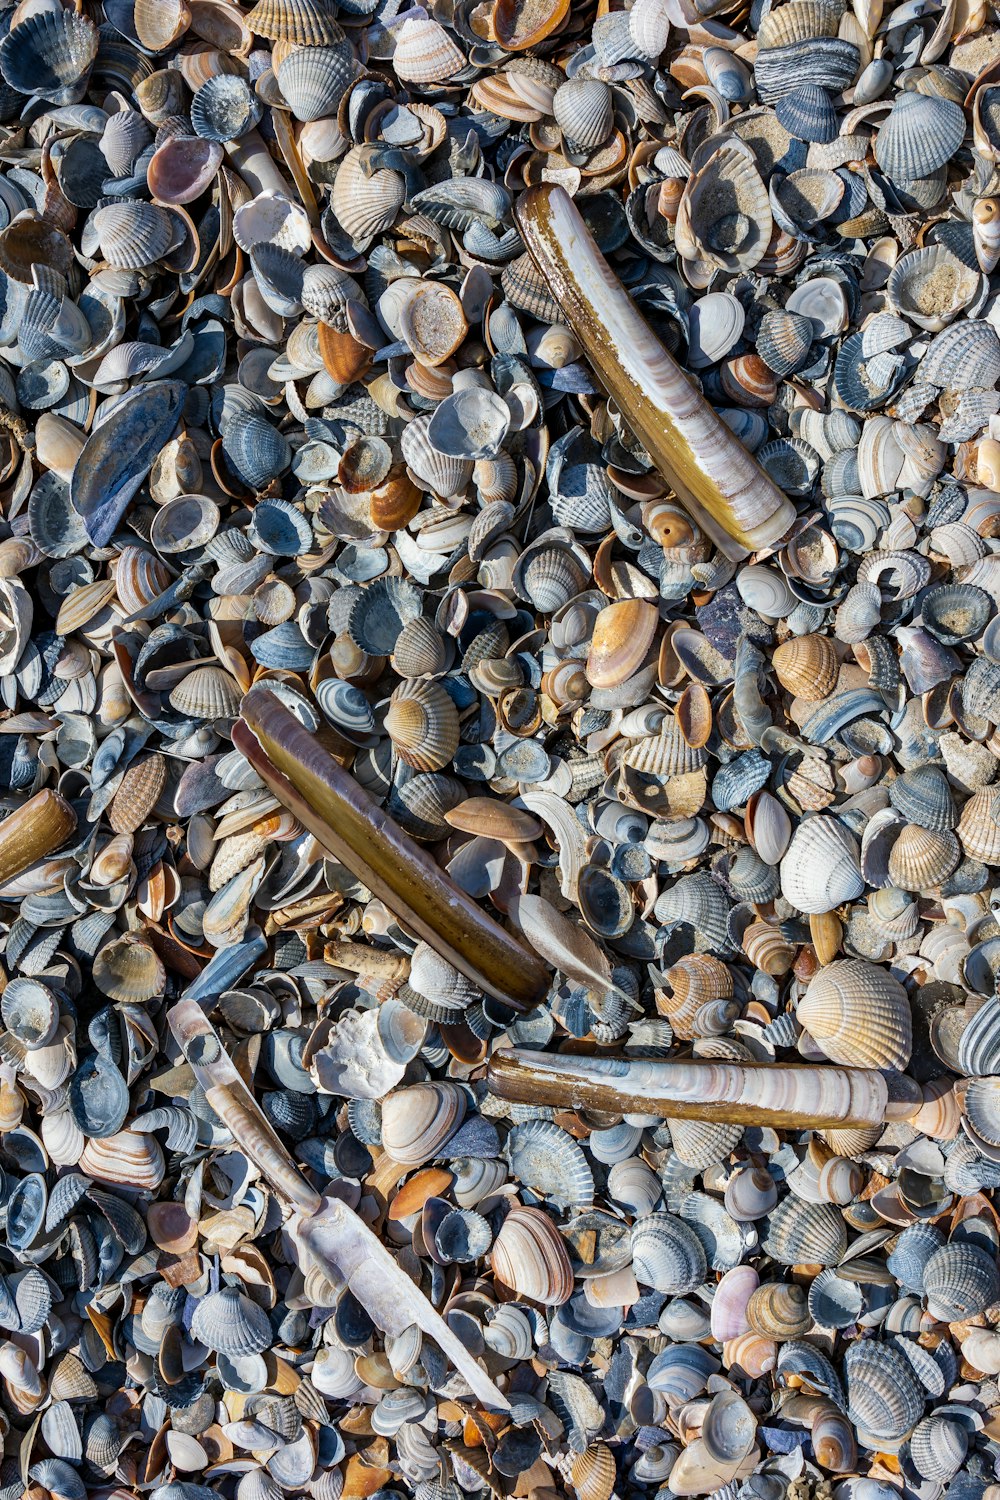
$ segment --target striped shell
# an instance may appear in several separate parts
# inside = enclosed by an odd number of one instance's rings
[[[573,1273],[565,1241],[553,1221],[540,1209],[517,1206],[508,1213],[493,1244],[490,1259],[494,1275],[518,1295],[546,1306],[559,1306],[569,1300],[573,1290]]]
[[[385,728],[399,757],[415,769],[421,771],[436,771],[448,764],[458,748],[460,731],[458,712],[452,700],[443,688],[433,681],[412,680],[403,683],[393,694],[385,718]]]
[[[908,996],[902,985],[887,970],[862,959],[841,959],[825,966],[812,978],[796,1009],[797,1018],[833,1062],[848,1066],[903,1069],[908,1065],[912,1043],[912,1020]]]

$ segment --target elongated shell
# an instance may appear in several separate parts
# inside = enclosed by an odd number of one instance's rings
[[[906,990],[887,970],[862,959],[842,959],[828,965],[814,976],[797,1006],[796,1016],[831,1060],[850,1066],[904,1069],[909,1061],[912,1044],[912,1019]]]
[[[778,540],[792,523],[795,510],[695,389],[653,334],[608,266],[568,195],[561,187],[531,187],[518,202],[516,212],[525,243],[552,288],[568,323],[586,350],[596,374],[646,448],[657,468],[698,522],[726,553],[737,557]]]

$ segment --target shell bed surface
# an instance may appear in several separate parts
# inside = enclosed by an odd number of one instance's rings
[[[1000,551],[1000,20],[985,0],[791,0],[734,5],[703,0],[258,0],[0,1],[0,1500],[455,1500],[715,1496],[733,1500],[996,1500],[1000,1478]],[[688,517],[608,398],[517,227],[521,193],[545,183],[563,187],[651,328],[797,512],[776,546],[734,562]],[[542,1004],[518,1015],[423,943],[301,826],[231,741],[245,693],[262,682],[483,911],[537,947],[553,978]],[[862,1128],[796,1130],[506,1102],[487,1087],[488,1059],[512,1045],[530,1053],[877,1068],[889,1085],[886,1122]],[[166,1021],[181,995],[201,1002],[259,1107],[313,1187],[354,1209],[507,1399],[490,1411],[417,1326],[383,1335],[359,1299],[298,1254],[285,1202],[219,1119]]]

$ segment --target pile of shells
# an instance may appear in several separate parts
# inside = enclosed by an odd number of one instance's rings
[[[751,0],[427,0],[0,0],[0,1500],[362,1500],[720,1495],[723,1500],[983,1500],[1000,1475],[1000,113],[1000,22],[983,0]],[[605,389],[609,354],[583,338],[523,236],[516,204],[544,184],[564,190],[641,314],[796,516],[775,544],[742,557],[671,489]],[[518,1010],[459,970],[319,843],[232,741],[245,693],[260,681],[464,894],[539,954],[552,972],[542,1003]],[[519,1052],[878,1069],[888,1088],[884,1123],[794,1129],[506,1101],[489,1088],[489,1058]],[[203,1005],[269,1124],[318,1192],[353,1209],[505,1398],[493,1409],[415,1323],[393,1334],[297,1249],[287,1204],[213,1107],[166,1021],[181,995]]]

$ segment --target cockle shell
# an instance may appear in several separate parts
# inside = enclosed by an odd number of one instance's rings
[[[834,817],[819,815],[804,820],[795,831],[780,866],[782,894],[798,911],[822,914],[860,895],[864,888],[860,867],[860,853],[856,840]]]
[[[846,1065],[904,1069],[909,1060],[912,1043],[912,1022],[909,1001],[903,986],[885,970],[861,959],[842,959],[826,966],[812,978],[796,1009],[797,1018],[831,1060]]]

